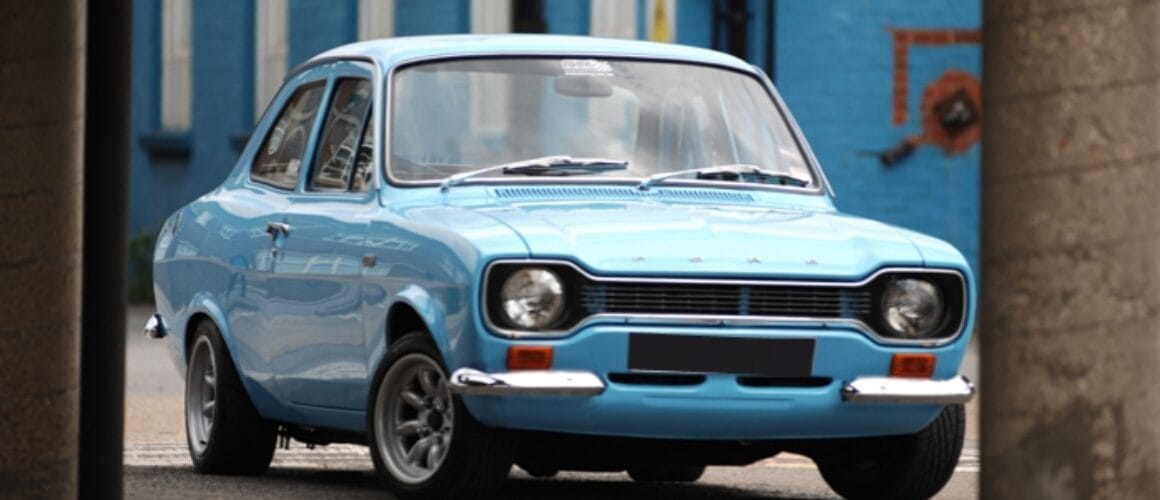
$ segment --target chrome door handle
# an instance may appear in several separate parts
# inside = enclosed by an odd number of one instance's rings
[[[291,228],[289,224],[282,222],[268,221],[266,232],[275,240],[280,232],[284,237],[288,237]]]

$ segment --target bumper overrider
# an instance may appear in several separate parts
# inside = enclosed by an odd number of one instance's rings
[[[460,395],[487,396],[593,397],[602,394],[606,388],[603,380],[593,372],[581,371],[532,370],[495,373],[486,373],[470,368],[461,368],[452,373],[450,379],[452,391]],[[961,404],[972,400],[975,390],[973,384],[964,376],[959,375],[945,380],[920,379],[896,377],[858,377],[844,383],[841,392],[842,400],[849,403],[937,405]]]

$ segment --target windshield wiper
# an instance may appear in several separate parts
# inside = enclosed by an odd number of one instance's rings
[[[696,174],[698,179],[709,180],[728,180],[745,181],[749,178],[765,183],[772,181],[777,184],[798,187],[805,187],[810,183],[803,179],[782,173],[766,170],[754,165],[742,164],[733,164],[698,168],[654,174],[642,180],[638,185],[638,189],[646,190],[650,187],[661,183],[668,179],[692,174]]]
[[[564,155],[546,156],[486,167],[453,175],[445,179],[440,186],[442,190],[446,190],[452,186],[462,184],[466,179],[498,171],[506,175],[511,174],[535,176],[540,175],[563,176],[579,173],[594,173],[618,170],[627,170],[629,161],[603,158],[575,158]]]

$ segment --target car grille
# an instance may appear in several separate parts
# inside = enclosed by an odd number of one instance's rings
[[[757,316],[799,318],[842,318],[857,319],[870,315],[872,307],[871,291],[861,288],[810,286],[683,284],[615,282],[587,282],[582,285],[580,291],[582,305],[589,314],[611,313],[616,314],[673,314],[731,316]]]

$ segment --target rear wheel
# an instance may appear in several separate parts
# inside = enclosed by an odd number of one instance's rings
[[[816,460],[823,478],[836,493],[848,499],[924,499],[932,497],[944,487],[953,474],[961,453],[965,429],[965,412],[962,404],[945,407],[932,423],[918,433],[910,435],[852,441],[849,449],[835,450]]]
[[[208,319],[203,319],[194,330],[186,375],[185,412],[188,446],[195,470],[201,473],[254,475],[263,473],[269,466],[275,448],[276,426],[258,415],[243,387],[217,327]]]
[[[506,478],[512,464],[510,444],[496,431],[485,427],[474,420],[458,398],[450,392],[447,374],[435,345],[425,332],[412,332],[395,342],[378,375],[368,403],[368,437],[376,470],[388,487],[399,495],[411,498],[485,498],[494,494]]]
[[[635,467],[628,469],[627,473],[634,481],[641,482],[695,482],[702,476],[706,468],[702,465],[700,466],[645,466]]]

